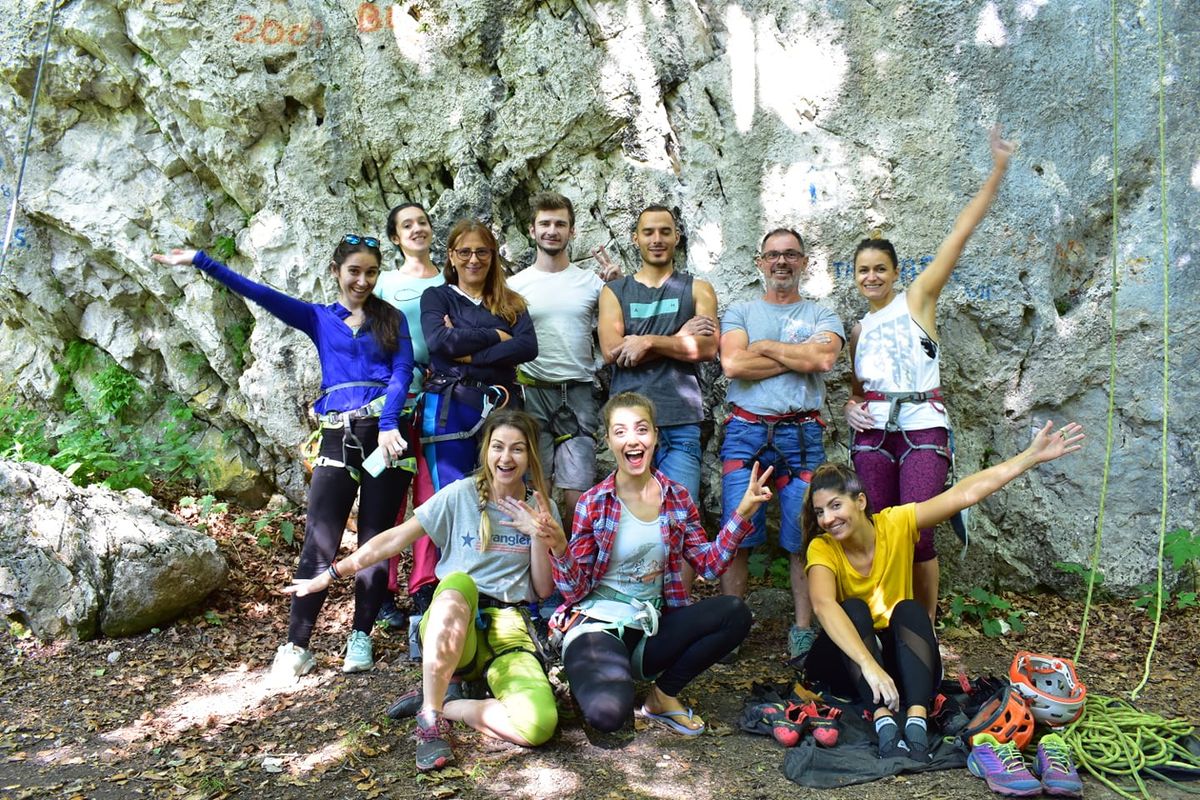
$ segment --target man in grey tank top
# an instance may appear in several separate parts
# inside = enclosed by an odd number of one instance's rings
[[[600,294],[598,334],[605,363],[613,365],[611,392],[635,391],[650,398],[655,404],[659,428],[659,441],[654,465],[670,479],[683,485],[699,506],[700,462],[700,426],[704,412],[696,363],[713,360],[717,350],[716,295],[710,283],[675,271],[673,261],[680,234],[672,211],[664,206],[648,206],[637,218],[632,237],[642,256],[638,272],[607,284]]]

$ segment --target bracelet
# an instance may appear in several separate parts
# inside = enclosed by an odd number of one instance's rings
[[[336,565],[337,563],[335,559],[328,567],[327,570],[332,582],[335,582],[341,579],[342,576],[337,572]]]

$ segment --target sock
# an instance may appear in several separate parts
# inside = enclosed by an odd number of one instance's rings
[[[904,733],[906,740],[911,744],[921,748],[928,748],[927,725],[926,719],[922,717],[911,716],[907,718]]]
[[[875,718],[875,728],[881,750],[885,749],[896,741],[899,736],[899,728],[893,716],[884,716]]]

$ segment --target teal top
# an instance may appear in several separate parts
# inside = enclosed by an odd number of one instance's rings
[[[421,391],[424,369],[429,365],[429,354],[420,319],[420,299],[426,289],[444,284],[445,280],[440,272],[428,278],[414,278],[403,274],[398,270],[389,270],[380,274],[374,291],[375,295],[396,307],[406,319],[411,333],[414,357],[417,368],[414,373],[409,395],[414,396]]]

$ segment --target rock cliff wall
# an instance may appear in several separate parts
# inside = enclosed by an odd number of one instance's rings
[[[605,242],[635,265],[627,234],[637,208],[655,201],[675,206],[686,227],[686,268],[714,282],[723,306],[760,291],[751,256],[764,229],[795,225],[809,238],[813,267],[807,289],[852,322],[865,308],[848,277],[853,243],[876,228],[896,242],[910,277],[933,252],[990,167],[985,132],[995,120],[1020,144],[1005,184],[942,297],[939,316],[962,474],[1021,448],[1039,419],[1080,419],[1094,434],[1085,455],[1038,470],[975,511],[977,544],[962,583],[1056,584],[1055,560],[1086,561],[1097,516],[1107,404],[1113,208],[1110,179],[1117,168],[1117,386],[1103,566],[1111,584],[1129,587],[1148,576],[1155,555],[1162,417],[1163,226],[1158,163],[1158,55],[1154,6],[1122,7],[1117,24],[1119,147],[1112,146],[1113,77],[1109,3],[1018,0],[895,2],[643,0],[455,0],[391,4],[301,0],[64,2],[50,48],[12,252],[0,285],[0,349],[20,394],[49,401],[63,392],[53,365],[71,339],[90,341],[159,392],[181,396],[218,432],[238,488],[254,487],[257,474],[299,499],[304,487],[294,454],[319,377],[306,339],[190,271],[168,271],[149,262],[148,253],[177,243],[210,248],[225,236],[236,246],[232,266],[288,292],[329,302],[335,291],[321,267],[344,231],[382,232],[385,209],[409,198],[426,203],[441,234],[461,215],[478,214],[493,222],[514,262],[529,260],[526,200],[535,191],[552,188],[573,197],[579,212],[576,257]],[[1196,236],[1200,28],[1188,2],[1165,0],[1164,26],[1171,344],[1168,525],[1194,525],[1197,505],[1196,405]],[[0,50],[0,181],[12,190],[46,21],[45,4],[4,0]],[[847,439],[839,412],[847,387],[845,361],[831,377],[832,456]]]

